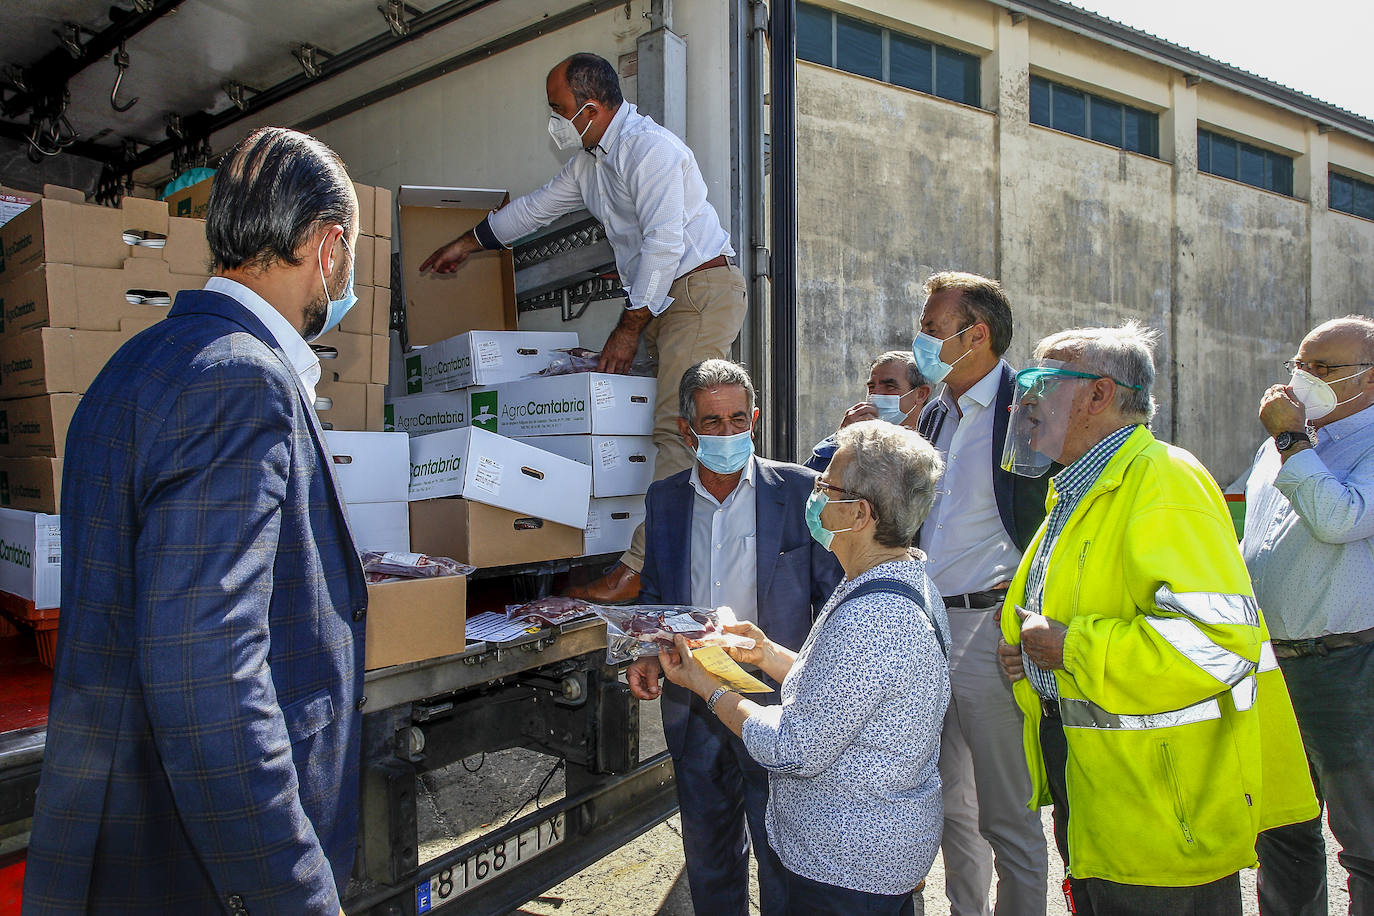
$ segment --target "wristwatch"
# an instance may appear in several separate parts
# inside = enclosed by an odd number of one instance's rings
[[[709,698],[706,703],[708,711],[715,713],[715,707],[720,698],[727,693],[736,692],[732,688],[725,686],[721,686],[716,689]]]
[[[1281,432],[1274,437],[1276,447],[1279,452],[1284,452],[1291,448],[1296,444],[1300,442],[1306,443],[1310,446],[1314,446],[1310,435],[1306,430],[1298,431],[1286,431]]]

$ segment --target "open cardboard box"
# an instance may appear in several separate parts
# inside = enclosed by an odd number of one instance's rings
[[[398,193],[401,266],[401,284],[405,298],[410,345],[429,345],[472,330],[513,330],[517,328],[513,253],[508,249],[473,253],[459,270],[451,274],[419,273],[419,266],[435,250],[466,232],[492,212],[509,202],[509,193],[501,190],[402,186]]]
[[[581,528],[559,524],[525,513],[520,513],[459,498],[441,498],[412,502],[410,506],[411,550],[434,556],[444,556],[478,567],[504,566],[581,556],[584,550]]]
[[[403,580],[368,585],[368,607],[365,637],[365,666],[366,670],[460,653],[466,648],[465,635],[467,580],[463,575]]]

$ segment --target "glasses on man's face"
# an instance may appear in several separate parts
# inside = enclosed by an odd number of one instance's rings
[[[1318,361],[1310,361],[1294,358],[1284,362],[1285,370],[1291,374],[1296,369],[1300,369],[1320,379],[1324,379],[1337,369],[1356,367],[1367,367],[1374,366],[1374,363],[1364,362],[1345,364],[1328,364]]]
[[[696,428],[697,432],[702,435],[717,436],[734,435],[749,431],[752,427],[751,419],[747,415],[724,418],[720,417],[709,417],[699,421]]]
[[[862,499],[864,498],[855,493],[829,483],[818,477],[815,481],[813,487],[813,491],[818,494],[831,492],[842,494],[848,497],[856,499]]]

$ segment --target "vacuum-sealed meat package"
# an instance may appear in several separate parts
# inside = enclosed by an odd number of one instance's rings
[[[683,635],[691,648],[713,645],[752,649],[756,642],[751,638],[725,632],[724,627],[738,622],[730,607],[713,609],[684,606],[640,605],[598,607],[596,611],[608,623],[608,663],[616,663],[658,653],[664,648],[673,648],[675,636]]]
[[[423,578],[458,575],[465,576],[475,571],[475,567],[457,562],[449,558],[431,556],[423,554],[380,551],[362,551],[360,557],[367,581],[372,584],[398,579]]]
[[[507,605],[506,610],[507,618],[513,620],[527,620],[533,623],[552,626],[600,613],[604,609],[583,600],[559,596],[551,596],[518,605]]]

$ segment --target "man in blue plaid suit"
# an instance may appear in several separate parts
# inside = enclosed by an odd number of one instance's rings
[[[336,323],[349,304],[358,205],[343,164],[328,147],[303,134],[271,127],[254,133],[233,150],[215,179],[206,226],[216,274],[203,290],[179,294],[167,318],[127,343],[108,364],[83,399],[70,428],[63,484],[63,602],[46,748],[27,863],[23,913],[178,913],[335,914],[352,865],[356,830],[366,588],[312,404],[320,367],[306,341]]]

